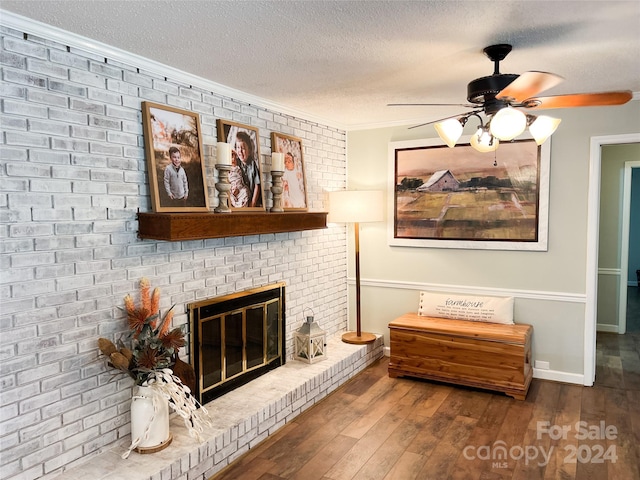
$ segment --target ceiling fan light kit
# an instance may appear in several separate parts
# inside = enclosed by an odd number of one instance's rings
[[[632,99],[632,92],[628,90],[596,93],[571,94],[545,97],[537,97],[538,94],[557,85],[563,81],[562,77],[548,72],[530,71],[520,75],[499,73],[499,63],[513,50],[510,44],[499,44],[486,47],[483,51],[488,58],[494,62],[494,71],[492,75],[472,80],[467,87],[467,99],[471,104],[459,104],[459,106],[475,109],[469,112],[417,125],[410,128],[433,124],[438,135],[449,147],[453,148],[461,136],[463,128],[471,116],[480,118],[480,125],[477,132],[471,138],[470,143],[472,147],[481,152],[495,151],[500,141],[511,141],[524,132],[527,126],[537,145],[542,145],[555,131],[562,120],[544,115],[536,116],[524,113],[521,109],[536,109],[571,108],[585,106],[611,106],[624,104]],[[453,104],[405,104],[416,106],[449,106]],[[484,123],[479,113],[484,113],[487,119]],[[392,106],[398,106],[403,104],[388,104]]]
[[[527,115],[527,119],[529,123],[529,131],[535,140],[537,145],[542,145],[555,131],[561,122],[561,119],[556,118],[544,115],[540,116]]]
[[[463,125],[459,119],[455,118],[450,118],[440,122],[434,124],[434,128],[440,137],[449,147],[453,148],[461,136],[463,131]]]
[[[512,140],[525,131],[527,124],[526,115],[520,111],[509,106],[507,106],[499,110],[492,118],[490,124],[490,131],[493,136],[503,141],[508,141]]]
[[[476,150],[481,153],[486,153],[494,151],[498,148],[499,144],[499,140],[490,134],[490,133],[486,127],[480,127],[475,134],[471,137],[470,142],[471,146]]]

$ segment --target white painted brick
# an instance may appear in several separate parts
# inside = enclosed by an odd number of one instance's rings
[[[106,78],[101,75],[86,71],[71,69],[69,72],[69,80],[72,82],[81,84],[84,86],[91,86],[95,87],[106,88]]]
[[[49,51],[49,59],[51,62],[60,64],[80,69],[88,69],[88,59],[74,55],[67,52],[60,51],[54,50]]]
[[[2,50],[0,53],[0,64],[20,69],[26,69],[26,58],[22,55],[9,52]]]
[[[128,134],[124,133],[112,132],[107,132],[108,140],[109,142],[130,145],[137,145],[138,137],[137,135]]]
[[[109,104],[122,105],[122,95],[120,94],[101,89],[89,88],[88,93],[88,97],[90,100],[97,101]]]
[[[30,103],[13,100],[5,100],[3,103],[3,112],[6,114],[19,115],[31,117],[47,118],[48,112],[47,107]]]
[[[70,110],[55,109],[50,107],[48,111],[49,113],[49,118],[53,120],[59,120],[64,121],[68,123],[72,123],[82,125],[87,125],[88,117],[86,113],[70,111]]]
[[[122,79],[122,70],[116,67],[105,63],[101,63],[90,61],[89,64],[89,71],[105,77],[110,77],[113,79]],[[108,82],[111,79],[107,79]]]
[[[0,85],[0,97],[5,98],[18,98],[25,99],[28,88],[17,85],[14,85],[3,82]]]
[[[47,57],[47,50],[45,47],[26,41],[14,38],[4,37],[1,45],[8,51],[19,53],[28,56],[44,59]]]
[[[29,131],[35,133],[40,133],[54,135],[69,136],[69,129],[68,125],[61,123],[56,123],[49,120],[43,120],[29,119],[28,121]]]
[[[136,73],[129,71],[124,71],[123,78],[126,82],[148,88],[152,88],[153,83],[153,79],[150,77],[142,74]]]
[[[138,87],[122,81],[113,79],[111,78],[107,78],[107,88],[108,90],[128,95],[135,96],[138,94]]]
[[[81,140],[69,139],[54,137],[56,138],[51,138],[51,148],[55,150],[61,150],[77,152],[89,152],[89,142]]]
[[[106,116],[114,118],[120,118],[124,120],[138,121],[142,121],[142,115],[139,110],[134,110],[130,108],[117,107],[112,105],[106,105]]]
[[[28,58],[26,62],[27,70],[39,74],[47,75],[47,76],[66,80],[68,77],[68,69],[64,67],[44,60]]]
[[[106,139],[106,133],[104,130],[88,127],[71,125],[70,130],[71,136],[74,137],[92,140],[105,141]]]
[[[288,290],[296,298],[288,303],[291,322],[301,314],[302,304],[324,305],[332,318],[331,329],[344,328],[346,313],[346,289],[327,288],[327,280],[346,283],[346,262],[327,262],[314,251],[317,242],[308,241],[319,237],[345,258],[346,235],[337,236],[328,231],[289,235],[266,235],[188,242],[156,242],[135,240],[135,212],[138,205],[142,211],[150,209],[140,112],[143,89],[154,89],[153,98],[201,113],[207,174],[216,177],[210,163],[214,157],[216,118],[234,118],[261,128],[260,146],[264,156],[270,151],[269,129],[285,132],[282,126],[291,120],[304,136],[310,206],[322,210],[326,186],[344,187],[344,133],[231,100],[211,92],[203,92],[147,72],[137,73],[135,68],[75,49],[65,53],[62,45],[42,39],[25,42],[17,32],[11,33],[19,44],[47,50],[52,64],[20,59],[26,53],[4,52],[2,99],[23,105],[13,109],[11,127],[15,133],[25,130],[26,107],[44,107],[52,124],[45,124],[44,110],[30,110],[37,121],[26,124],[51,136],[50,147],[36,137],[22,138],[25,145],[5,145],[0,155],[13,164],[9,167],[13,190],[3,197],[11,210],[0,213],[0,220],[11,220],[11,245],[11,275],[2,278],[3,295],[25,295],[23,300],[11,296],[3,303],[4,325],[14,325],[22,351],[30,351],[59,334],[68,343],[21,359],[21,363],[3,362],[2,386],[17,392],[17,377],[26,382],[36,360],[53,369],[37,379],[52,392],[62,392],[70,405],[59,402],[34,410],[35,415],[29,428],[44,417],[48,429],[58,414],[68,426],[85,420],[90,427],[101,413],[84,408],[101,398],[108,403],[126,400],[128,386],[110,384],[108,393],[84,384],[103,375],[105,365],[95,362],[95,336],[122,332],[122,319],[112,319],[113,309],[125,293],[132,292],[141,275],[173,282],[163,287],[163,303],[178,302],[179,306],[194,299],[267,283],[270,277],[305,284]],[[105,420],[97,432],[63,444],[69,450],[44,463],[47,474],[69,463],[80,463],[79,451],[91,453],[127,433],[127,409],[119,406],[117,416]],[[194,466],[194,455],[170,477],[168,468],[158,478],[197,478],[229,461],[224,459],[214,465],[197,466],[215,453],[205,456],[201,452]],[[272,430],[294,414],[300,402],[289,399],[271,403]],[[47,434],[47,442],[56,442],[76,435],[63,427]],[[26,285],[36,277],[45,294],[29,299]],[[242,432],[250,432],[243,449],[256,440],[258,423],[249,420]],[[60,138],[59,124],[70,126],[75,138]],[[57,285],[66,291],[48,292],[51,279],[58,278]],[[73,68],[71,82],[59,77],[67,66]],[[187,323],[186,314],[179,314],[174,324]],[[42,230],[26,229],[35,219]],[[35,179],[35,191],[26,192],[25,187]],[[40,73],[17,70],[28,65]],[[34,326],[38,328],[38,340],[32,338]],[[209,187],[211,198],[215,201],[214,188]],[[93,276],[94,287],[84,275]],[[79,371],[87,378],[76,379]],[[234,440],[242,435],[235,429]],[[77,412],[72,421],[69,412]]]
[[[48,80],[48,86],[49,90],[79,97],[86,97],[87,88],[82,86],[75,85],[67,82],[60,81]]]
[[[32,87],[45,88],[47,85],[47,81],[45,77],[24,71],[15,70],[5,67],[2,70],[2,77],[4,81]]]

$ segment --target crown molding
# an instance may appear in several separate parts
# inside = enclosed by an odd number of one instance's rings
[[[139,68],[158,75],[212,92],[235,100],[322,125],[344,131],[349,130],[347,126],[329,119],[318,117],[303,111],[214,82],[147,58],[85,37],[5,10],[0,10],[0,25],[17,30],[24,33],[48,39],[69,47],[78,49],[110,59],[135,68]]]

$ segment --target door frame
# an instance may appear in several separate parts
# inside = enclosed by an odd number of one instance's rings
[[[601,174],[602,145],[609,145],[635,143],[640,143],[640,133],[625,134],[591,137],[590,148],[588,199],[587,237],[586,282],[585,324],[584,335],[584,369],[583,385],[592,386],[595,380],[596,362],[596,332],[597,310],[597,293],[598,277],[597,273],[598,261],[600,188]]]
[[[625,161],[624,168],[622,198],[622,215],[621,220],[622,224],[620,277],[619,288],[619,302],[618,333],[623,335],[626,331],[627,298],[628,284],[629,243],[631,204],[632,174],[634,168],[640,168],[640,161]]]

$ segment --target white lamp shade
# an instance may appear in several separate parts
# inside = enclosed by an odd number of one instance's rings
[[[510,141],[522,133],[525,129],[527,125],[526,115],[520,111],[510,107],[505,107],[498,111],[494,116],[490,124],[490,130],[492,135],[497,138],[504,141]]]
[[[485,130],[479,128],[477,132],[471,137],[470,142],[471,146],[476,150],[482,153],[485,153],[494,151],[498,148],[499,144],[499,140],[494,137],[492,138],[491,134]]]
[[[463,126],[457,118],[450,118],[437,123],[433,126],[440,137],[449,147],[453,148],[458,140],[462,134],[463,130]]]
[[[330,205],[328,221],[332,223],[374,222],[383,220],[384,216],[383,191],[368,191],[344,190],[342,191],[334,191],[329,193],[329,201]]]
[[[529,131],[534,138],[537,145],[541,145],[555,132],[561,121],[560,119],[542,115],[537,117],[533,123],[529,127]]]

